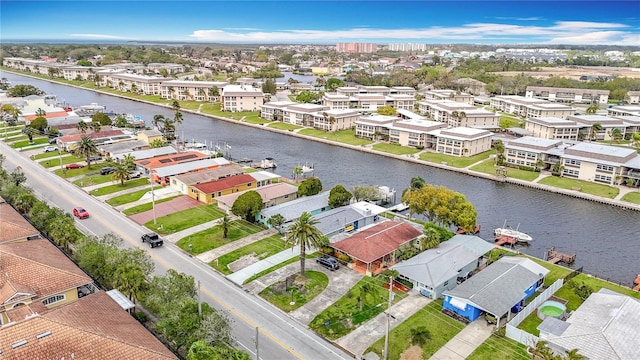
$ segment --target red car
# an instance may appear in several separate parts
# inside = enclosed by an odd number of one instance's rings
[[[67,169],[79,169],[84,167],[84,165],[75,163],[70,163],[72,164],[68,164],[64,167]]]
[[[83,208],[81,207],[74,207],[73,210],[73,215],[78,218],[80,219],[84,219],[89,217],[89,213]]]

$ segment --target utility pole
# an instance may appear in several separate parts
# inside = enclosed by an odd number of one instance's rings
[[[256,352],[256,360],[259,360],[259,329],[256,325],[256,338],[255,343],[256,349],[255,354]]]
[[[197,283],[198,287],[198,292],[197,290],[198,298],[198,309],[199,317],[202,318],[202,310],[200,298],[200,281],[199,279]]]
[[[150,171],[149,177],[151,184],[152,202],[152,210],[153,222],[155,226],[156,224],[155,203],[154,184],[153,186],[154,181],[153,180],[152,174]]]
[[[389,339],[390,325],[390,310],[391,304],[393,297],[393,290],[392,292],[393,284],[393,278],[394,277],[390,276],[388,304],[386,314],[386,330],[385,334],[384,353],[384,360],[388,360]]]

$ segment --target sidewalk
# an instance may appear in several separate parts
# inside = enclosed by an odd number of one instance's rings
[[[197,255],[196,258],[203,262],[208,263],[221,256],[237,249],[245,246],[257,241],[273,235],[277,234],[277,230],[272,228],[247,236],[243,238],[224,245]]]
[[[480,317],[473,322],[469,324],[453,338],[437,351],[430,359],[433,360],[464,360],[491,335],[494,328],[494,326],[487,326],[487,323],[484,319],[484,317]]]
[[[374,318],[368,321],[350,333],[335,342],[358,356],[361,356],[366,349],[379,339],[385,335],[386,327],[386,313],[384,312]],[[416,313],[433,300],[422,295],[415,291],[411,291],[406,298],[393,305],[389,311],[394,318],[390,318],[390,329],[392,329]]]
[[[121,205],[115,207],[116,210],[121,211],[140,205],[149,203],[153,202],[152,201],[151,189],[149,192],[142,196],[139,200]],[[154,189],[154,200],[156,201],[170,197],[183,195],[181,193],[173,189],[168,187],[163,187],[165,188]]]
[[[236,272],[227,276],[228,279],[239,285],[242,285],[244,281],[261,272],[271,267],[279,264],[300,255],[299,247],[295,245],[295,247],[281,251],[281,252],[262,260]],[[308,251],[307,253],[312,253],[312,251]]]

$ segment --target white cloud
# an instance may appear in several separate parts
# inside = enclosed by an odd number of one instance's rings
[[[78,37],[90,39],[104,39],[123,40],[129,40],[129,38],[119,36],[103,34],[71,34],[68,36],[74,37]]]
[[[508,39],[512,42],[532,43],[597,44],[611,44],[614,39],[618,45],[637,45],[640,34],[624,30],[629,27],[625,24],[572,21],[559,21],[549,26],[535,26],[489,23],[471,23],[456,27],[441,27],[435,26],[427,28],[407,29],[382,29],[359,27],[349,29],[329,30],[295,29],[271,31],[259,31],[251,29],[228,29],[196,30],[189,36],[198,41],[227,42],[261,43],[270,42],[320,42],[327,43],[339,41],[412,41],[437,42],[448,41],[484,43],[493,42],[497,39]]]

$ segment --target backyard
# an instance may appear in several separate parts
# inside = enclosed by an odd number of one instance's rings
[[[539,183],[569,190],[574,190],[589,194],[613,199],[620,193],[618,188],[606,185],[589,182],[586,181],[555,176],[550,176],[540,180]]]
[[[222,226],[218,224],[210,228],[181,239],[175,244],[189,253],[196,255],[221,246],[252,234],[262,231],[263,229],[256,225],[250,223],[244,220],[230,221],[227,237],[224,237]]]
[[[212,205],[204,205],[191,208],[167,215],[157,218],[155,225],[152,219],[143,225],[144,226],[163,235],[170,234],[210,221],[224,217],[224,212],[218,209],[216,204]]]
[[[425,152],[419,155],[420,160],[426,161],[439,164],[445,163],[450,166],[458,168],[462,168],[466,167],[475,163],[489,158],[493,151],[488,151],[486,152],[468,157],[460,157],[438,153],[432,152]]]
[[[230,252],[221,256],[215,260],[210,262],[210,265],[225,275],[231,274],[233,271],[227,266],[244,256],[250,255],[256,257],[259,261],[286,249],[287,247],[281,235],[273,235],[250,244]]]
[[[494,333],[477,348],[470,355],[466,360],[527,360],[531,359],[531,354],[528,353],[525,345],[519,343],[504,336],[497,335]]]

